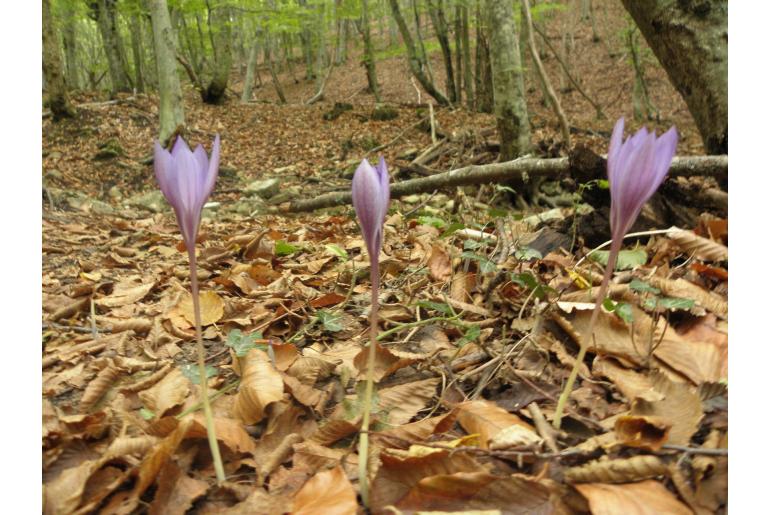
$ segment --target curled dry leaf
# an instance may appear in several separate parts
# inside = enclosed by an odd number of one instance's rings
[[[258,349],[252,349],[240,362],[242,373],[241,383],[233,407],[233,415],[240,419],[244,424],[253,424],[261,421],[264,417],[266,407],[270,404],[283,399],[283,380],[279,372],[275,369],[266,353]]]
[[[418,412],[426,407],[436,393],[436,389],[440,381],[438,377],[402,384],[378,391],[379,405],[380,410],[387,412],[387,424],[397,425],[404,424],[410,421]]]
[[[312,386],[319,380],[325,379],[330,376],[334,369],[341,361],[337,360],[329,360],[314,356],[299,356],[291,365],[287,370],[287,374],[295,378],[306,385]]]
[[[184,515],[192,506],[194,501],[205,494],[209,487],[208,482],[187,476],[172,459],[166,463],[160,471],[158,478],[158,489],[149,508],[149,515]]]
[[[148,389],[139,393],[140,398],[147,408],[151,410],[157,417],[163,417],[166,412],[184,402],[190,390],[190,382],[181,372],[178,368],[174,368],[157,383]]]
[[[290,433],[275,448],[260,461],[257,471],[257,483],[262,485],[266,477],[270,475],[275,469],[292,456],[293,450],[293,446],[302,442],[303,437],[296,433]]]
[[[80,411],[85,412],[90,410],[104,395],[108,391],[119,376],[121,372],[114,364],[110,363],[103,369],[102,369],[86,388],[81,399],[80,406]]]
[[[564,471],[565,480],[570,483],[622,483],[642,480],[667,475],[668,465],[662,461],[659,457],[650,455],[640,455],[629,458],[609,460],[596,460],[580,466],[569,468]]]
[[[73,513],[79,506],[87,482],[95,470],[99,468],[101,461],[90,460],[84,462],[77,466],[62,471],[56,479],[45,485],[44,494],[44,507],[43,511],[45,515],[67,515]]]
[[[671,423],[656,416],[645,416],[623,415],[616,420],[614,429],[619,442],[628,446],[641,448],[654,451],[659,451],[667,441],[669,432],[671,428]]]
[[[373,376],[376,383],[401,368],[408,366],[417,361],[421,356],[410,355],[407,353],[400,353],[401,356],[379,344],[376,343],[374,369]],[[369,350],[366,346],[356,355],[353,361],[355,366],[358,371],[358,378],[362,380],[366,377]]]
[[[133,437],[120,437],[113,440],[104,455],[104,459],[107,460],[119,457],[131,455],[136,455],[143,457],[147,451],[157,443],[158,438],[148,435]]]
[[[674,226],[670,228],[667,236],[672,240],[684,251],[695,256],[697,258],[706,261],[724,261],[728,259],[728,248],[721,244],[697,235],[693,232],[688,230],[684,230]]]
[[[676,445],[689,445],[690,439],[698,430],[700,422],[703,417],[702,403],[698,394],[688,383],[674,383],[661,374],[654,374],[653,383],[653,389],[662,395],[662,399],[652,401],[639,397],[633,400],[630,414],[640,416],[652,416],[671,424],[668,443]]]
[[[230,449],[233,453],[253,454],[256,446],[253,439],[244,428],[242,424],[236,420],[229,418],[214,417],[214,423],[215,433],[219,441]],[[192,419],[192,423],[187,431],[185,437],[203,439],[207,438],[206,426],[204,418],[201,413],[197,413]]]
[[[728,312],[728,304],[726,300],[716,293],[708,291],[686,280],[681,278],[674,280],[653,276],[647,280],[654,287],[660,289],[663,294],[672,297],[691,299],[704,308],[712,312],[720,317],[726,317]]]
[[[468,434],[480,434],[480,444],[481,448],[487,448],[491,440],[500,432],[513,425],[518,425],[536,435],[534,428],[515,415],[508,412],[489,401],[482,400],[478,401],[470,401],[457,405],[458,421]]]
[[[653,480],[647,480],[639,482],[624,484],[612,484],[594,483],[578,484],[574,487],[587,499],[592,515],[613,515],[622,513],[628,515],[657,515],[661,514],[674,515],[691,515],[692,511],[660,483]]]
[[[451,260],[449,256],[442,246],[434,244],[427,262],[429,273],[431,278],[442,283],[448,281],[452,275],[452,269]]]
[[[404,442],[418,441],[428,439],[431,435],[444,433],[450,429],[454,423],[457,417],[457,410],[453,409],[444,415],[423,419],[418,421],[389,428],[373,435],[375,439],[382,438],[389,446],[396,447],[403,447]],[[394,442],[393,438],[386,437],[394,437],[400,439]]]
[[[292,458],[293,468],[305,472],[309,475],[314,474],[322,469],[327,469],[332,467],[339,463],[342,458],[346,455],[346,451],[342,449],[332,448],[321,445],[313,441],[304,441],[293,446],[294,453]],[[351,460],[354,456],[350,456],[346,459]]]
[[[319,513],[334,515],[354,515],[358,509],[356,494],[342,467],[338,465],[330,470],[320,472],[307,481],[300,491],[295,496],[292,503],[292,515],[309,515]]]
[[[164,377],[172,370],[173,364],[171,363],[167,363],[163,367],[142,379],[122,388],[121,392],[127,393],[138,392],[150,387],[159,381]]]

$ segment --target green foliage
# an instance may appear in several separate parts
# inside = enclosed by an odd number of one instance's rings
[[[341,314],[332,312],[322,309],[321,309],[316,312],[315,317],[322,325],[324,331],[333,332],[338,332],[344,329],[344,327],[341,322],[342,318]]]
[[[542,283],[530,272],[524,272],[520,273],[511,273],[511,280],[513,283],[523,287],[532,292],[535,297],[541,300],[547,298],[548,294],[557,294],[556,290]]]
[[[180,369],[183,375],[190,380],[193,384],[198,385],[200,384],[200,377],[198,365],[193,363],[189,363],[181,366]],[[206,365],[205,369],[207,379],[217,376],[218,372],[217,368],[210,365]]]
[[[461,258],[469,259],[477,262],[481,273],[489,273],[494,272],[497,268],[496,264],[490,260],[486,257],[476,253],[468,251],[466,251],[461,254]]]
[[[228,335],[225,345],[232,348],[236,354],[237,357],[245,357],[251,349],[258,348],[265,350],[267,349],[267,345],[263,344],[256,344],[255,341],[263,338],[262,333],[258,331],[248,334],[244,334],[238,329],[233,329]]]
[[[451,316],[453,313],[452,309],[448,304],[421,300],[416,303],[416,306],[421,307],[425,309],[438,311],[444,315]]]
[[[660,294],[660,290],[651,286],[647,283],[638,279],[634,278],[629,284],[629,288],[633,291],[640,293],[650,293],[654,295]]]
[[[301,250],[301,247],[296,246],[289,243],[283,240],[277,240],[275,243],[275,247],[274,251],[277,256],[287,256],[295,253]]]
[[[629,324],[633,322],[633,315],[632,306],[625,302],[615,302],[609,298],[606,298],[603,302],[603,307],[608,311],[616,314],[620,318],[624,321]]]
[[[468,326],[461,339],[457,341],[457,345],[460,347],[473,342],[479,337],[480,333],[480,327],[476,324]]]
[[[530,261],[536,259],[542,259],[543,257],[541,253],[537,250],[525,246],[518,249],[514,252],[514,257],[521,261]]]
[[[429,225],[434,227],[439,230],[448,226],[447,222],[440,218],[434,216],[426,215],[422,215],[417,218],[419,224],[424,225]]]
[[[618,255],[615,267],[615,271],[626,270],[630,270],[645,264],[647,261],[647,253],[642,249],[636,249],[634,250],[621,250]],[[590,259],[605,266],[607,265],[609,255],[609,251],[598,251],[589,255]]]
[[[156,416],[154,412],[148,409],[148,408],[143,407],[139,409],[139,413],[142,418],[147,421],[152,420]]]
[[[328,254],[341,258],[344,261],[348,261],[349,257],[347,251],[336,244],[325,244],[325,248]]]
[[[439,237],[441,238],[445,238],[450,236],[459,230],[466,228],[465,224],[459,222],[455,222],[448,225]]]

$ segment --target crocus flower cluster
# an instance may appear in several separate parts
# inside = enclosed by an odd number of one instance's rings
[[[218,134],[215,138],[210,159],[201,145],[197,146],[193,153],[182,138],[178,137],[171,152],[166,151],[156,140],[154,147],[154,165],[156,177],[162,192],[173,208],[188,252],[190,271],[190,277],[198,352],[198,363],[201,393],[208,438],[218,482],[221,484],[225,479],[224,469],[215,433],[212,410],[210,404],[207,389],[207,378],[205,366],[205,350],[203,346],[195,245],[203,207],[214,187],[218,173],[220,146],[220,139]]]
[[[610,142],[607,161],[608,176],[611,197],[610,222],[612,241],[604,276],[597,295],[595,306],[571,373],[558,402],[553,423],[555,428],[560,429],[563,412],[577,376],[578,366],[584,359],[588,346],[588,342],[593,336],[593,330],[605,296],[624,238],[636,220],[642,208],[662,183],[667,173],[676,150],[678,139],[677,130],[673,127],[659,137],[643,128],[627,139],[623,141],[624,119],[620,118],[615,125]]]
[[[383,241],[383,227],[390,199],[389,177],[385,160],[381,157],[377,166],[373,167],[365,158],[355,172],[352,182],[352,200],[369,254],[371,282],[370,343],[367,362],[366,385],[362,409],[363,410],[359,450],[359,476],[361,496],[365,506],[369,507],[368,476],[368,433],[370,421],[371,404],[373,393],[373,372],[376,348],[379,276],[379,256]]]

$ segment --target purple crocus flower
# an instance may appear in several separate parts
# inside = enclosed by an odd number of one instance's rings
[[[202,146],[198,145],[193,153],[181,136],[178,136],[171,152],[166,151],[157,140],[154,146],[154,165],[156,177],[161,190],[169,203],[174,209],[186,246],[190,248],[194,246],[203,207],[214,187],[218,172],[220,148],[220,136],[216,134],[210,160]]]
[[[554,416],[553,424],[556,429],[560,429],[563,412],[577,376],[578,366],[584,360],[589,341],[593,338],[593,332],[624,238],[636,220],[642,208],[662,183],[667,173],[676,150],[678,139],[677,131],[674,126],[658,138],[654,132],[648,132],[646,128],[642,128],[634,135],[623,141],[624,118],[620,118],[615,125],[610,142],[607,161],[608,176],[611,196],[610,223],[612,239],[604,276],[596,297],[596,302],[572,370],[559,399]]]
[[[663,182],[675,153],[678,140],[676,128],[672,127],[658,138],[654,132],[649,132],[643,127],[634,135],[623,141],[624,118],[620,118],[617,122],[611,137],[607,161],[608,176],[611,196],[611,205],[610,222],[613,241],[621,241],[636,220],[643,206]]]
[[[386,216],[390,198],[389,176],[384,158],[380,157],[379,164],[373,168],[365,158],[355,172],[352,182],[352,197],[353,203],[372,263],[377,260],[382,244],[383,224]]]

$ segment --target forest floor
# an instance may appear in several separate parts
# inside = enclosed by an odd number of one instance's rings
[[[224,106],[204,105],[192,89],[185,93],[189,142],[209,148],[216,133],[222,135],[221,174],[202,223],[199,250],[205,341],[213,388],[220,391],[213,405],[228,481],[217,487],[200,411],[186,254],[173,215],[158,192],[149,158],[157,126],[157,97],[128,94],[112,104],[96,94],[77,94],[78,118],[59,122],[43,119],[43,477],[46,513],[184,513],[360,513],[356,445],[361,416],[356,386],[368,333],[369,281],[365,248],[350,205],[304,214],[285,213],[286,202],[350,188],[351,173],[362,158],[384,156],[396,182],[414,176],[407,165],[433,142],[403,57],[390,57],[376,63],[384,99],[399,115],[390,121],[372,121],[373,99],[366,93],[364,69],[354,57],[331,73],[324,101],[307,107],[316,85],[281,74],[289,105],[278,105],[265,73],[252,103],[241,105],[238,81]],[[525,211],[512,209],[507,188],[488,185],[394,199],[385,226],[381,289],[382,347],[376,358],[377,400],[371,455],[372,509],[379,514],[428,510],[502,510],[506,513],[635,513],[640,504],[655,513],[713,513],[725,510],[727,490],[727,221],[706,211],[683,233],[627,242],[625,260],[610,290],[621,309],[602,313],[561,432],[548,424],[590,315],[589,290],[601,277],[602,263],[584,258],[590,248],[569,220],[589,209],[569,181],[553,181],[551,193],[573,195],[569,205],[532,205]],[[630,115],[633,71],[624,54],[609,55],[624,22],[620,5],[611,4],[600,28],[605,40],[593,43],[589,24],[580,22],[572,70],[607,117],[602,120],[576,90],[561,95],[575,141],[603,155],[616,118]],[[437,137],[452,140],[430,167],[439,171],[496,160],[492,115],[436,107]],[[661,119],[645,123],[660,132],[675,124],[680,134],[679,155],[703,154],[700,138],[685,105],[653,58],[646,66],[648,87]],[[565,155],[555,121],[533,80],[527,86],[535,156]],[[337,101],[353,107],[332,121],[323,119]],[[440,54],[434,53],[436,84],[443,84]],[[558,64],[552,56],[544,62],[557,84]]]

